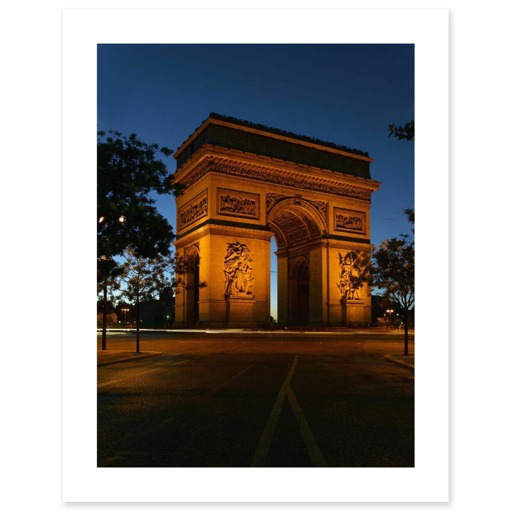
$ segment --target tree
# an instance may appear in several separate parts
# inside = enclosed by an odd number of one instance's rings
[[[404,319],[404,355],[408,355],[409,321],[410,312],[413,308],[415,300],[414,289],[415,266],[414,261],[414,240],[410,235],[402,234],[398,237],[385,240],[372,253],[373,262],[372,285],[381,290],[384,298],[397,304],[400,309]],[[404,210],[409,220],[414,222],[414,212],[410,210]]]
[[[179,294],[184,289],[191,289],[197,286],[199,288],[203,288],[207,287],[207,283],[204,281],[200,281],[191,285],[189,284],[185,284],[186,281],[185,276],[189,273],[194,271],[199,265],[199,256],[188,257],[176,254],[175,255],[172,260],[173,274],[172,285],[172,289],[175,295]]]
[[[97,261],[97,289],[98,297],[101,301],[102,305],[102,350],[106,350],[106,332],[109,297],[112,297],[112,293],[118,286],[118,278],[121,274],[122,270],[114,259],[101,255]]]
[[[128,249],[125,253],[125,261],[122,266],[122,272],[121,279],[123,283],[121,290],[120,297],[135,307],[136,339],[136,353],[140,352],[140,306],[142,302],[154,299],[167,287],[171,287],[171,280],[169,276],[172,268],[172,259],[170,256],[158,255],[153,258],[149,258],[137,257],[134,249]]]
[[[170,245],[174,237],[172,226],[168,222],[157,210],[151,193],[163,194],[172,192],[176,194],[180,192],[165,164],[157,155],[169,156],[173,151],[155,144],[147,144],[139,140],[135,134],[125,137],[120,132],[111,131],[107,133],[99,131],[97,137],[97,244],[98,266],[98,287],[101,291],[103,299],[106,302],[109,288],[120,274],[121,269],[117,259],[129,247],[137,257],[153,258],[159,255],[169,255]],[[102,349],[106,350],[106,322],[104,318],[102,333]]]
[[[399,140],[403,140],[414,141],[414,120],[411,120],[402,126],[398,126],[393,123],[388,126],[389,137],[393,136]]]

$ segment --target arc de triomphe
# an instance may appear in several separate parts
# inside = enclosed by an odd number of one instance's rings
[[[277,244],[278,320],[281,325],[360,325],[371,323],[371,298],[365,286],[354,288],[351,276],[361,270],[354,262],[370,247],[370,214],[371,194],[379,188],[379,182],[370,179],[370,158],[363,152],[212,113],[175,153],[177,164],[175,181],[185,186],[184,193],[177,198],[177,228],[176,251],[187,263],[175,301],[175,326],[231,327],[254,327],[270,325],[270,242],[273,235]]]

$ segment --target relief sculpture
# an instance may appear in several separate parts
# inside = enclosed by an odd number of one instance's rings
[[[218,190],[218,206],[219,214],[258,218],[259,216],[259,196],[254,194],[245,194],[234,191],[222,190]]]
[[[363,229],[362,220],[361,216],[348,216],[341,214],[336,214],[336,228],[346,229],[357,230],[361,231]]]
[[[181,228],[207,215],[208,207],[208,199],[206,193],[202,193],[201,196],[186,205],[179,210],[178,219],[178,227]]]
[[[340,253],[339,256],[340,271],[338,285],[342,299],[355,300],[359,300],[360,298],[358,290],[361,288],[363,275],[365,270],[361,265],[360,259],[356,253],[350,252],[344,258]]]
[[[346,196],[370,201],[371,189],[355,185],[341,184],[326,179],[311,177],[304,177],[297,173],[276,173],[274,169],[269,167],[260,165],[256,166],[252,165],[249,167],[240,163],[229,159],[216,157],[206,157],[193,171],[187,174],[181,181],[183,185],[188,186],[197,181],[209,172],[215,172],[227,175],[234,175],[281,185],[285,185],[297,188],[299,183],[302,188],[315,191]]]
[[[238,242],[228,243],[228,249],[224,261],[225,287],[224,296],[235,297],[252,296],[253,283],[254,279],[252,275],[253,269],[253,263],[249,249],[246,244]]]
[[[365,232],[365,215],[363,212],[359,212],[348,210],[344,210],[335,208],[334,215],[335,224],[334,225],[335,230],[340,231],[353,231],[363,233]]]
[[[283,199],[290,197],[281,194],[271,193],[267,193],[266,196],[266,207],[267,215],[269,212],[273,207],[273,206]]]

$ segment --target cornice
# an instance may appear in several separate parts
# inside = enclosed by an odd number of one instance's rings
[[[249,224],[241,222],[236,222],[218,219],[209,219],[204,222],[187,230],[177,234],[176,239],[174,243],[176,247],[180,247],[189,243],[189,240],[196,240],[210,234],[232,236],[236,235],[256,239],[270,240],[272,234],[270,229],[264,225],[254,224]]]
[[[369,201],[372,193],[379,188],[381,182],[318,168],[316,168],[246,153],[236,150],[230,150],[209,145],[205,145],[181,168],[175,174],[175,181],[188,187],[210,172],[227,175],[242,177],[277,185],[283,185],[298,189],[315,191]]]

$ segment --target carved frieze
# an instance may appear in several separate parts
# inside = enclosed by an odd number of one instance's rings
[[[226,189],[217,189],[217,213],[221,215],[226,215],[240,217],[259,219],[260,213],[260,197],[258,194],[254,194]]]
[[[283,199],[290,197],[282,194],[271,193],[267,193],[266,196],[266,213],[268,214],[270,211],[275,205],[276,204]]]
[[[328,203],[325,201],[317,201],[309,200],[311,201],[307,201],[316,208],[321,215],[327,224],[328,216]]]
[[[334,194],[370,201],[372,188],[355,185],[351,185],[326,178],[305,175],[299,172],[287,171],[276,172],[272,167],[256,164],[250,164],[223,157],[207,156],[193,169],[180,180],[183,185],[188,186],[197,181],[209,172],[213,172],[244,177],[275,184],[289,186],[294,188]]]
[[[182,229],[203,217],[207,216],[208,210],[208,191],[206,189],[180,208],[178,211],[178,229]]]
[[[350,210],[339,208],[334,208],[334,230],[336,231],[357,233],[364,234],[366,233],[366,213],[358,211]]]
[[[253,294],[253,262],[248,245],[236,241],[228,244],[227,252],[224,261],[225,288],[224,293],[225,297],[239,297],[252,298]]]

